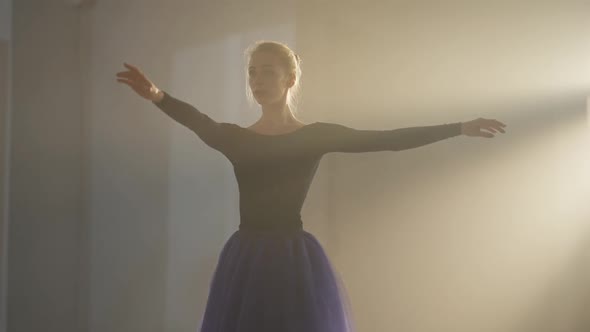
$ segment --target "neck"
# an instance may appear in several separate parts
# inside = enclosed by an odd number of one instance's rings
[[[268,127],[282,127],[290,125],[299,121],[295,118],[285,100],[282,100],[273,104],[268,104],[262,105],[262,117],[258,120],[256,124],[261,126]]]

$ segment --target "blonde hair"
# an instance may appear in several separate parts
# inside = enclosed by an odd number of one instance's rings
[[[301,66],[300,68],[301,58],[285,44],[279,42],[262,40],[256,42],[247,48],[245,52],[246,68],[246,94],[251,106],[255,104],[254,97],[248,83],[248,70],[250,59],[255,52],[262,51],[270,52],[278,56],[287,73],[291,73],[295,74],[295,84],[287,91],[287,104],[292,111],[295,112],[300,94]]]

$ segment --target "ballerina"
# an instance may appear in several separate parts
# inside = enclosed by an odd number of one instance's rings
[[[460,135],[475,137],[493,138],[496,132],[505,133],[505,124],[494,119],[479,118],[471,121],[437,125],[386,130],[360,130],[334,123],[318,122],[306,124],[296,118],[292,113],[299,84],[301,59],[286,44],[270,41],[259,41],[247,49],[247,72],[249,95],[261,106],[262,116],[257,122],[246,128],[236,124],[216,121],[193,106],[175,98],[155,85],[138,67],[124,63],[126,70],[116,74],[117,81],[127,85],[140,96],[148,100],[170,117],[193,132],[208,146],[222,153],[233,165],[239,191],[240,226],[229,238],[220,254],[212,280],[200,332],[353,332],[354,328],[350,304],[342,282],[318,240],[303,228],[300,212],[315,172],[323,155],[330,152],[350,152],[397,151],[415,148]]]

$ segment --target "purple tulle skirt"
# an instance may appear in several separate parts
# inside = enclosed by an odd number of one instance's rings
[[[216,269],[210,284],[210,290],[200,332],[354,332],[353,321],[349,302],[344,285],[319,242],[312,234],[302,229],[286,231],[257,231],[240,229],[231,235],[221,251]]]

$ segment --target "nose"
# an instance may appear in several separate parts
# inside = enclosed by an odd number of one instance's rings
[[[258,79],[252,79],[250,83],[250,85],[252,88],[254,90],[262,88],[263,86],[262,82]]]
[[[258,76],[254,76],[256,77],[252,77],[251,80],[252,85],[257,86],[261,84],[260,81],[261,83],[261,78]]]

